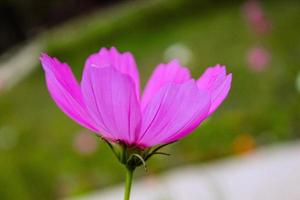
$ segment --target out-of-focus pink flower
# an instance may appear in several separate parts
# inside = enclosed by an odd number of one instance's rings
[[[247,54],[247,61],[250,68],[254,71],[255,71],[259,72],[264,70],[267,68],[270,61],[270,56],[269,52],[265,49],[261,47],[253,47],[255,48],[251,48]]]
[[[131,53],[127,52],[123,53],[119,53],[116,48],[107,49],[103,48],[98,52],[91,55],[86,61],[81,82],[77,82],[70,68],[66,63],[62,63],[55,58],[52,58],[45,54],[42,54],[40,59],[46,76],[46,81],[48,89],[52,97],[59,107],[71,118],[83,126],[97,133],[110,142],[120,141],[128,145],[134,145],[141,148],[151,147],[156,145],[169,143],[180,139],[190,133],[204,120],[213,113],[226,97],[230,89],[232,74],[227,75],[225,66],[218,65],[208,68],[201,77],[197,80],[192,79],[188,69],[181,66],[176,59],[166,64],[159,64],[154,71],[149,80],[145,88],[143,95],[140,94],[140,84],[138,70],[134,59]]]
[[[91,154],[97,150],[98,144],[94,137],[92,137],[89,133],[82,131],[75,135],[73,144],[76,151],[80,153],[80,154],[87,155]]]
[[[245,15],[246,19],[250,25],[253,30],[258,34],[266,34],[269,30],[271,26],[271,25],[270,21],[266,18],[265,14],[258,0],[247,0],[243,6],[243,11]]]

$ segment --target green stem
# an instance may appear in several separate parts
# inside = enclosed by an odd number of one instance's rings
[[[124,200],[130,200],[130,195],[132,182],[133,174],[134,169],[127,167],[126,168],[126,181],[124,196]]]

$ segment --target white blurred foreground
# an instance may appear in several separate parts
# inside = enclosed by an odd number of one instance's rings
[[[145,178],[141,180],[135,180],[132,193],[132,200],[183,200],[187,199],[192,200],[281,200],[285,199],[292,200],[300,200],[300,142],[295,142],[279,146],[275,146],[262,149],[243,157],[237,157],[201,165],[180,168],[170,171],[159,177]],[[121,200],[123,197],[123,186],[118,186],[109,189],[78,198],[72,200]]]

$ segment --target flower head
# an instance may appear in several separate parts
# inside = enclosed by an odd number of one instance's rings
[[[243,8],[243,12],[247,21],[254,32],[260,35],[262,35],[268,33],[271,27],[271,23],[268,18],[267,18],[263,9],[259,1],[257,0],[248,0],[244,3]]]
[[[192,78],[188,69],[181,66],[177,59],[165,64],[159,64],[154,71],[145,87],[143,94],[141,94],[139,76],[136,63],[130,52],[120,53],[114,47],[110,49],[103,48],[98,52],[89,56],[85,64],[81,82],[77,82],[69,66],[43,53],[40,58],[46,77],[47,87],[52,97],[61,110],[78,123],[96,133],[110,143],[121,142],[128,146],[133,146],[142,149],[165,144],[178,140],[190,133],[204,120],[212,114],[227,96],[231,85],[231,74],[227,75],[225,67],[220,65],[208,68],[200,78],[196,80]]]
[[[271,58],[270,54],[265,48],[257,46],[250,49],[249,50],[247,54],[247,61],[250,68],[251,69],[254,71],[259,72],[263,71],[268,68],[269,63]]]

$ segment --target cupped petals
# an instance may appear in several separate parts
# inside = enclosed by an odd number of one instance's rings
[[[200,124],[202,120],[206,118],[210,107],[210,95],[205,91],[199,90],[194,80],[190,80],[180,84],[173,83],[169,83],[161,88],[157,94],[151,99],[143,111],[143,117],[141,131],[138,142],[139,145],[147,147],[153,146],[155,145],[168,143],[179,139],[191,132],[191,130]]]
[[[85,71],[81,85],[85,103],[92,117],[97,124],[103,131],[102,133],[105,138],[115,141],[119,140],[129,144],[135,143],[140,127],[141,116],[140,107],[136,94],[134,82],[131,77],[111,67],[88,67]]]
[[[115,48],[113,47],[109,49],[105,48],[101,48],[100,51],[88,57],[85,64],[85,70],[91,67],[103,68],[104,67],[112,67],[124,74],[128,75],[129,76],[133,79],[137,96],[139,99],[140,93],[140,83],[138,71],[137,66],[135,60],[133,56],[130,52],[121,53]]]
[[[40,58],[43,68],[45,72],[46,79],[46,83],[49,91],[53,99],[61,110],[71,118],[81,125],[93,131],[97,132],[97,129],[93,125],[93,123],[86,109],[86,107],[83,101],[81,90],[76,79],[73,74],[70,68],[66,63],[62,63],[55,58],[50,57],[46,54],[42,54]]]
[[[214,112],[227,96],[231,86],[232,74],[226,75],[226,70],[225,66],[217,65],[215,67],[211,67],[206,70],[203,74],[197,81],[197,85],[200,89],[208,91],[211,95],[212,104],[210,109],[209,111],[209,115],[210,115]]]
[[[165,85],[168,83],[172,82],[177,83],[182,83],[190,79],[191,78],[190,73],[188,68],[184,67],[182,67],[178,61],[179,60],[172,60],[172,61],[166,64],[160,64],[158,65],[148,81],[143,94],[142,104],[142,108],[146,108],[145,107],[150,100],[158,91],[160,89]]]

